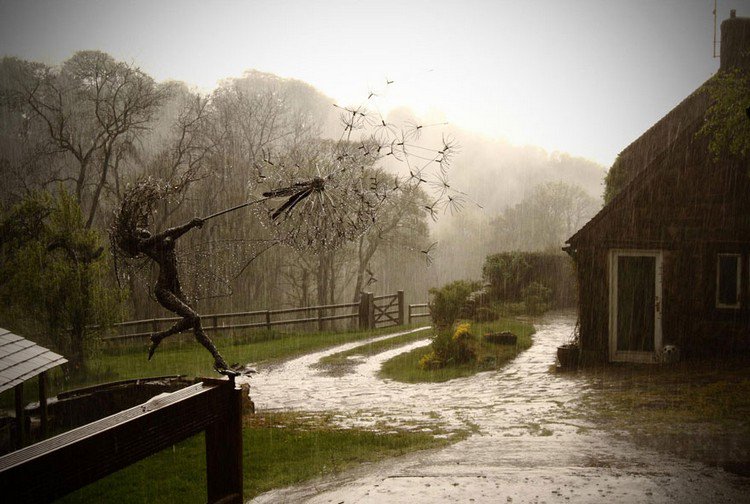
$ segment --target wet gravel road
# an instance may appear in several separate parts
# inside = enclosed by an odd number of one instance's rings
[[[373,503],[390,502],[428,503],[439,502],[605,502],[610,503],[655,502],[703,503],[750,502],[750,487],[747,480],[719,469],[635,446],[623,435],[617,436],[588,421],[577,400],[592,385],[590,377],[552,372],[556,347],[571,335],[575,321],[574,313],[554,313],[534,322],[537,329],[532,347],[498,372],[488,372],[439,384],[404,384],[378,378],[377,373],[383,361],[417,346],[429,344],[427,339],[364,359],[350,373],[340,377],[325,376],[315,365],[321,357],[363,344],[349,344],[295,359],[273,368],[262,370],[251,379],[251,393],[258,409],[287,409],[340,412],[337,418],[343,424],[378,427],[394,425],[427,430],[439,424],[443,430],[473,429],[474,435],[439,451],[421,452],[356,469],[352,472],[260,495],[253,502]]]

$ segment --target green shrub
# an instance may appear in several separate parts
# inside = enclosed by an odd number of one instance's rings
[[[439,369],[443,367],[444,363],[437,355],[434,351],[432,351],[422,357],[419,361],[419,368],[425,370],[434,370]]]
[[[522,290],[522,296],[528,313],[532,315],[537,315],[542,313],[549,308],[549,302],[551,295],[551,289],[538,282],[532,282]]]
[[[632,173],[629,173],[620,154],[616,158],[613,164],[606,174],[605,179],[604,203],[607,204],[624,188],[632,177]]]
[[[508,302],[500,304],[500,310],[501,316],[506,317],[513,317],[526,314],[526,310],[525,303],[521,301],[522,302]]]
[[[470,293],[465,302],[460,316],[461,318],[474,319],[481,308],[486,307],[489,301],[488,291],[481,289]]]
[[[453,359],[455,362],[462,363],[469,362],[476,359],[476,338],[470,331],[471,327],[469,323],[462,323],[457,326],[451,338],[453,345]]]
[[[118,318],[124,293],[113,285],[110,267],[101,237],[98,232],[85,226],[84,218],[75,197],[61,188],[54,194],[46,192],[27,195],[13,207],[0,209],[0,325],[30,337],[66,357],[69,363],[63,368],[66,373],[82,373],[86,368],[86,360],[96,351],[99,334],[89,326],[105,326]]]
[[[481,286],[478,282],[459,280],[450,283],[440,288],[436,288],[430,289],[430,311],[433,322],[438,328],[446,328],[451,326],[462,314],[469,298],[472,292],[479,290]]]
[[[477,339],[470,331],[470,323],[463,323],[456,326],[455,330],[444,328],[437,331],[432,343],[432,351],[420,359],[419,366],[422,369],[429,370],[438,369],[449,364],[459,364],[469,362],[476,359],[476,353]]]
[[[477,309],[473,319],[478,322],[489,322],[497,320],[499,316],[498,312],[491,308],[486,306],[482,306]]]
[[[523,290],[533,282],[542,283],[552,291],[549,300],[550,306],[561,307],[575,306],[577,286],[573,262],[570,257],[562,253],[520,252],[516,251],[494,254],[487,256],[483,268],[483,277],[490,297],[493,302],[510,303],[517,303],[523,301]]]

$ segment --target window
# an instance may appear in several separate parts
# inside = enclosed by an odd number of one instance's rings
[[[716,306],[719,308],[740,308],[740,302],[741,254],[718,254],[717,263],[717,279]]]

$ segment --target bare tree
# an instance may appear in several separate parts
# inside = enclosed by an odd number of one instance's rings
[[[2,199],[5,204],[14,203],[36,189],[45,189],[48,185],[59,183],[64,171],[64,165],[59,158],[57,149],[46,140],[47,132],[42,123],[38,121],[24,98],[24,89],[32,85],[37,75],[46,70],[44,65],[5,56],[0,62],[0,176],[3,181]]]
[[[71,160],[70,172],[60,179],[72,184],[74,195],[84,211],[86,227],[91,227],[100,207],[102,195],[113,168],[144,132],[168,95],[169,89],[156,85],[151,77],[133,65],[116,61],[104,52],[83,50],[63,63],[59,70],[46,67],[36,68],[31,79],[23,83],[20,90],[25,101],[36,118],[42,122],[49,144]]]
[[[426,213],[425,206],[429,204],[427,194],[419,188],[413,187],[391,197],[381,212],[380,217],[374,225],[359,237],[356,243],[357,257],[356,277],[353,296],[354,303],[359,300],[361,292],[367,287],[378,280],[372,270],[371,262],[382,245],[387,244],[396,246],[405,252],[417,253],[422,249],[424,237],[428,234],[426,222]]]

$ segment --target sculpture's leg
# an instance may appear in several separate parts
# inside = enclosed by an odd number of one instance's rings
[[[211,339],[207,336],[203,330],[200,321],[200,317],[198,320],[193,329],[196,340],[208,350],[213,356],[215,361],[214,368],[219,372],[223,374],[237,374],[239,373],[232,372],[226,362],[221,355]]]
[[[157,286],[155,290],[155,295],[160,304],[165,308],[183,318],[168,329],[151,335],[150,339],[149,354],[148,358],[151,359],[156,349],[163,339],[170,336],[194,327],[201,321],[197,313],[179,297],[172,292],[162,287]]]
[[[200,317],[181,297],[166,289],[157,287],[155,293],[158,301],[167,309],[183,317],[183,319],[177,322],[172,328],[155,334],[151,336],[151,342],[149,350],[149,358],[150,360],[154,352],[163,339],[169,336],[190,328],[193,328],[195,339],[209,351],[215,360],[214,368],[222,374],[231,375],[238,375],[239,373],[231,370],[221,355],[211,339],[206,335],[202,328]]]

